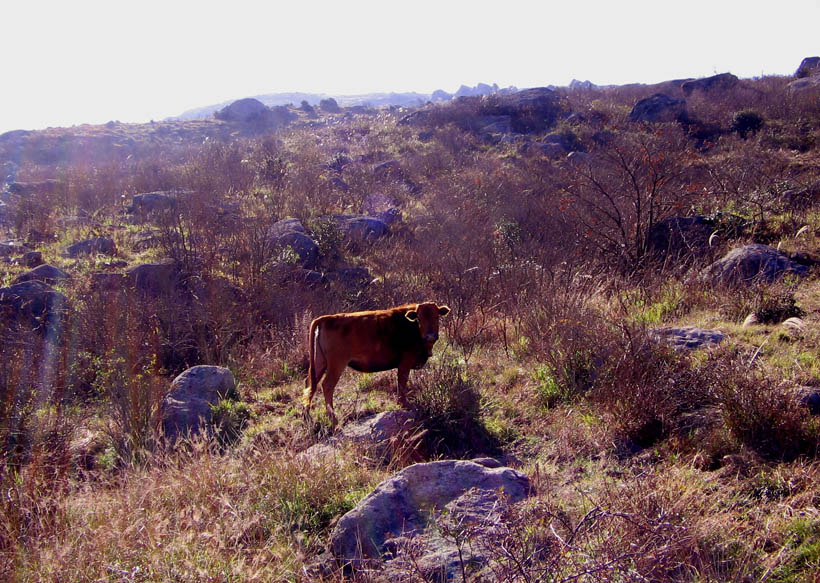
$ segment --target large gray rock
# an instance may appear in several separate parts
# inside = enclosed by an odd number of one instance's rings
[[[686,102],[682,99],[676,99],[663,94],[656,94],[652,96],[638,101],[631,111],[629,117],[630,121],[637,122],[641,122],[658,123],[679,121],[686,116]]]
[[[268,108],[260,101],[254,98],[244,98],[234,102],[219,111],[215,112],[214,117],[223,121],[238,122],[254,122],[264,120],[268,113]]]
[[[157,192],[140,193],[133,196],[131,205],[126,210],[130,213],[144,216],[154,212],[173,208],[176,204],[177,199],[175,194],[163,191],[155,191]]]
[[[651,331],[651,334],[660,340],[670,345],[677,350],[693,350],[704,347],[711,346],[715,346],[723,341],[727,335],[723,332],[716,329],[705,329],[693,326],[686,327],[667,327],[657,328]]]
[[[804,78],[816,75],[820,75],[820,57],[816,56],[808,57],[803,59],[800,65],[795,73],[795,77],[800,78]]]
[[[792,93],[802,93],[812,91],[820,90],[820,75],[813,75],[811,76],[797,79],[787,85],[787,89]]]
[[[361,215],[349,215],[338,214],[332,216],[342,233],[348,241],[357,244],[365,243],[374,241],[387,234],[388,230],[387,224],[379,218]]]
[[[64,295],[53,289],[50,285],[38,280],[29,280],[6,287],[0,288],[0,321],[7,322],[14,321],[21,322],[34,329],[47,333],[59,331],[62,317],[66,308],[66,299]]]
[[[15,279],[13,283],[20,283],[33,280],[41,281],[50,285],[53,285],[59,282],[70,278],[69,274],[56,267],[46,264],[42,264],[22,274]]]
[[[313,460],[338,455],[347,444],[354,444],[370,451],[377,460],[389,462],[397,457],[418,460],[421,452],[421,428],[416,419],[414,414],[406,411],[387,411],[364,418],[355,422],[346,424],[340,433],[323,442],[315,444],[301,453],[301,457]]]
[[[419,536],[426,531],[434,514],[473,488],[482,491],[495,491],[501,489],[511,502],[517,502],[530,495],[532,489],[529,479],[524,475],[508,467],[489,467],[473,461],[449,460],[411,465],[382,483],[339,520],[330,537],[330,550],[339,563],[358,565],[362,560],[380,558],[388,549],[386,544],[390,538]]]
[[[295,218],[287,218],[274,223],[269,230],[269,235],[272,247],[277,250],[288,246],[296,253],[299,258],[299,265],[304,268],[309,269],[315,267],[318,259],[319,249],[317,243],[307,234],[306,230],[299,220]]]
[[[737,86],[739,79],[734,75],[730,73],[724,73],[704,78],[691,80],[685,82],[680,86],[683,92],[687,97],[696,91],[708,93],[709,92],[722,91],[729,90]]]
[[[158,263],[142,264],[129,269],[125,272],[125,281],[131,284],[141,293],[151,297],[167,296],[172,294],[177,290],[182,278],[182,267],[178,262],[169,259]]]
[[[65,189],[65,183],[57,179],[46,179],[46,180],[27,182],[13,182],[9,184],[8,189],[10,193],[23,196],[35,194],[54,194]]]
[[[752,283],[759,281],[770,282],[789,275],[798,276],[803,276],[808,272],[808,268],[793,261],[773,247],[760,244],[751,244],[732,249],[722,258],[716,261],[704,269],[699,276],[702,280],[715,284],[731,286]]]
[[[234,377],[229,369],[217,366],[200,365],[188,369],[174,379],[169,392],[163,400],[161,407],[162,423],[164,435],[169,441],[173,442],[182,437],[196,435],[212,421],[212,407],[225,399],[234,399],[238,397]]]
[[[116,254],[117,250],[116,244],[113,239],[106,237],[95,237],[70,245],[64,249],[64,255],[68,257],[73,258],[97,253],[101,254],[112,255]]]

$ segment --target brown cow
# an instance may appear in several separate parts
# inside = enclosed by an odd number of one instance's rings
[[[398,397],[401,405],[407,407],[406,387],[410,369],[420,369],[432,354],[432,348],[438,338],[439,326],[439,317],[447,315],[451,309],[446,306],[438,306],[432,302],[408,304],[384,310],[324,315],[312,321],[309,331],[309,369],[304,396],[305,411],[309,414],[311,400],[320,381],[322,386],[327,412],[333,427],[338,423],[333,407],[333,391],[342,373],[347,366],[361,372],[377,372],[398,368]]]

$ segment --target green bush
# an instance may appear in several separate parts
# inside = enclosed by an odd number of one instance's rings
[[[762,115],[756,111],[751,109],[745,109],[734,113],[730,126],[730,130],[737,133],[741,138],[746,139],[749,134],[755,135],[764,125],[764,119]]]

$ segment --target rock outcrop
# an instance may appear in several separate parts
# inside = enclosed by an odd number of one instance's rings
[[[97,253],[101,254],[112,255],[116,254],[117,250],[116,244],[113,239],[106,237],[95,237],[70,245],[64,249],[64,255],[68,257],[73,258]]]
[[[318,259],[319,251],[317,243],[307,234],[306,230],[299,220],[295,218],[287,218],[274,223],[269,230],[269,235],[272,246],[276,249],[281,249],[285,247],[289,247],[295,252],[299,259],[300,266],[307,269],[311,269],[315,267]]]
[[[673,98],[663,94],[656,94],[652,96],[641,100],[636,103],[629,115],[630,121],[636,122],[659,123],[680,121],[686,117],[686,100]]]
[[[497,502],[492,497],[500,490],[507,501],[512,503],[522,500],[531,494],[532,489],[529,479],[518,471],[502,466],[494,460],[483,459],[474,461],[451,460],[417,464],[408,467],[383,482],[354,508],[339,520],[331,535],[329,544],[331,552],[340,564],[358,566],[368,559],[388,558],[396,549],[396,541],[417,538],[429,546],[424,555],[433,558],[431,569],[444,568],[446,572],[454,567],[452,557],[459,552],[454,544],[435,535],[435,520],[446,507],[453,511],[459,506],[476,506],[475,501],[464,504],[464,496],[470,492],[486,502],[487,510]],[[480,557],[471,557],[470,561],[480,561]]]
[[[702,280],[711,282],[713,284],[731,286],[753,283],[757,281],[771,282],[789,275],[796,276],[803,276],[808,272],[808,268],[791,260],[787,256],[771,246],[759,244],[751,244],[732,249],[722,258],[716,261],[704,269],[699,276]]]
[[[70,278],[69,274],[63,271],[58,268],[48,264],[42,264],[18,276],[13,283],[20,283],[35,280],[41,281],[49,285],[53,285],[59,282]]]
[[[707,93],[718,91],[723,91],[732,89],[738,85],[739,81],[738,77],[730,73],[723,73],[713,76],[691,80],[682,83],[681,88],[686,97],[697,91]]]

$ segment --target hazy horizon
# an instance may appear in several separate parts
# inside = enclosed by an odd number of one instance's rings
[[[728,71],[742,78],[792,74],[804,57],[820,54],[814,24],[820,20],[820,1],[784,0],[775,9],[768,3],[694,0],[686,5],[661,5],[648,1],[566,3],[510,1],[501,10],[496,3],[453,1],[442,3],[420,0],[413,5],[368,1],[302,5],[238,0],[232,4],[149,0],[135,5],[91,0],[70,3],[34,0],[0,7],[0,16],[7,26],[0,38],[7,87],[0,110],[0,132],[111,121],[136,123],[176,116],[187,110],[256,95],[291,92],[351,95],[370,93],[456,91],[461,84],[473,86],[480,82],[518,88],[567,84],[574,78],[600,84],[653,83],[675,78],[700,77]]]

